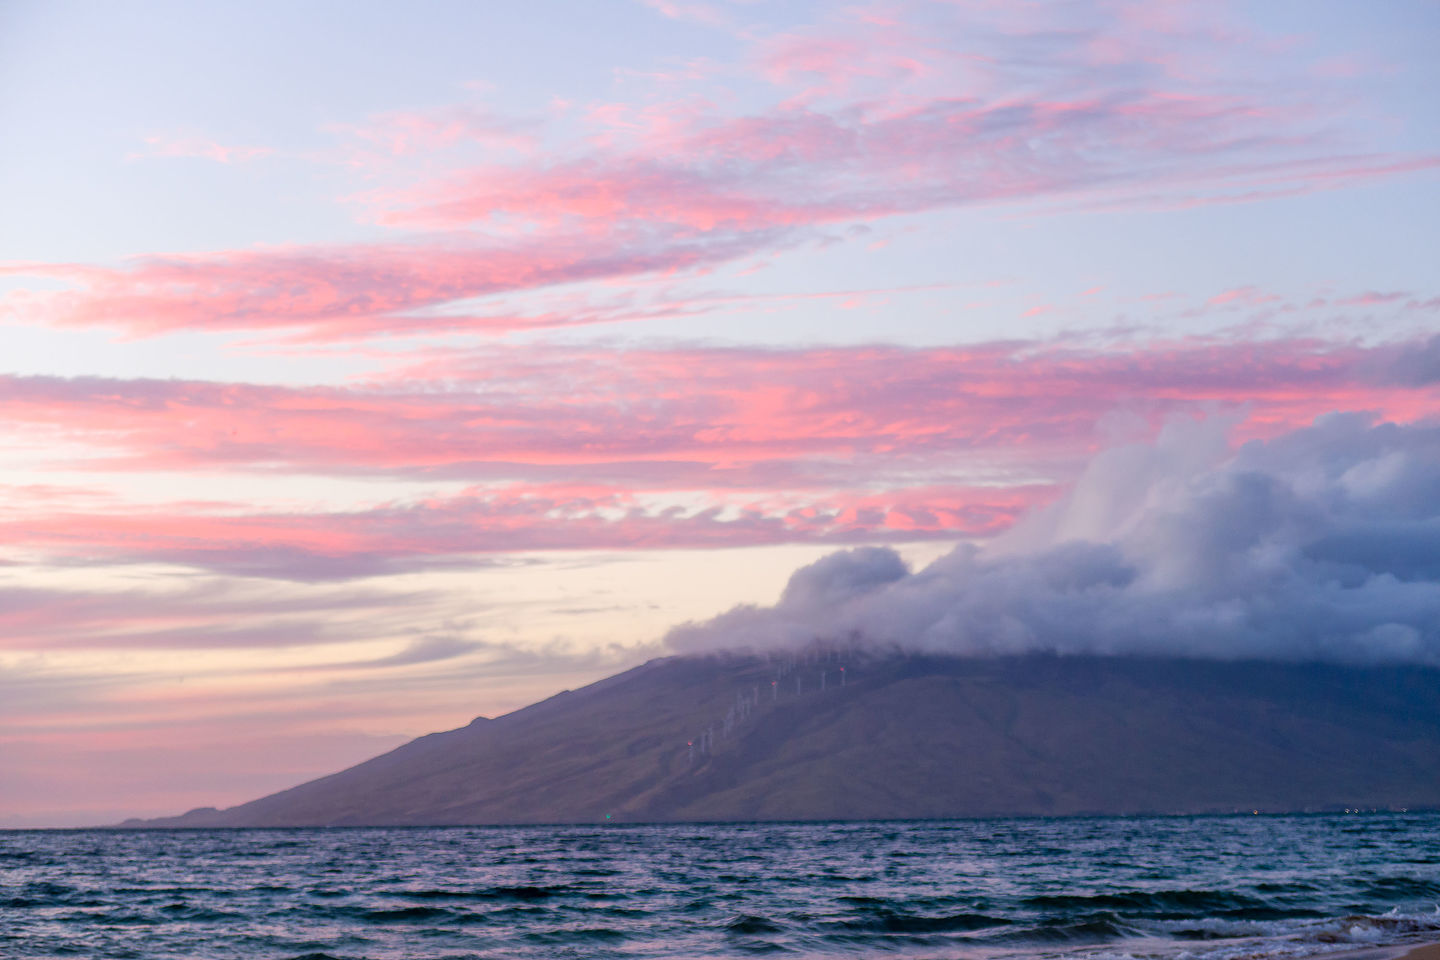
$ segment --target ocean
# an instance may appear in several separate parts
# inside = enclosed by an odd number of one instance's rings
[[[447,958],[721,958],[754,956],[944,958],[1167,958],[1209,960],[1315,956],[1440,939],[1440,814],[1354,813],[1349,815],[1035,819],[797,824],[116,831],[0,831],[0,956],[10,960],[49,958],[222,960],[226,958],[420,960]]]

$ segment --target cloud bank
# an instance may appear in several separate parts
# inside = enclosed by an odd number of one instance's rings
[[[912,573],[889,548],[869,547],[834,553],[795,573],[776,606],[740,606],[707,622],[686,624],[671,631],[666,643],[677,652],[793,648],[816,640],[975,656],[1025,653],[1178,655],[1208,658],[1440,664],[1440,425],[1373,423],[1360,414],[1334,414],[1302,429],[1228,453],[1223,421],[1175,422],[1153,444],[1114,448],[1095,457],[1067,495],[982,548],[964,545],[924,569]]]

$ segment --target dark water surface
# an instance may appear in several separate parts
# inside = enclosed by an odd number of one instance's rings
[[[1440,938],[1440,815],[1366,814],[1319,817],[1118,818],[880,823],[484,828],[0,832],[0,958],[47,958],[428,958],[746,957],[761,954],[802,957],[918,957],[1237,958],[1305,956]]]

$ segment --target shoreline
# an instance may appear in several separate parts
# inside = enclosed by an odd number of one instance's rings
[[[1411,947],[1402,954],[1398,954],[1396,960],[1440,960],[1440,940]]]

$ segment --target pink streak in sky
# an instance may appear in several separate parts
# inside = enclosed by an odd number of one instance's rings
[[[628,480],[648,489],[727,487],[777,489],[830,477],[824,466],[838,457],[852,473],[873,455],[878,460],[1009,451],[1033,457],[1046,451],[1072,458],[1093,452],[1095,423],[1117,408],[1136,412],[1152,421],[1202,405],[1247,406],[1252,421],[1291,429],[1336,408],[1372,410],[1389,419],[1410,420],[1434,411],[1440,402],[1425,386],[1391,382],[1387,372],[1421,344],[1365,348],[1316,341],[1282,340],[1263,342],[1194,341],[1101,351],[1026,342],[928,348],[881,346],[773,349],[734,347],[612,350],[554,345],[443,353],[405,368],[391,385],[303,388],[207,382],[0,376],[0,414],[13,430],[25,425],[50,427],[95,449],[79,467],[183,470],[222,465],[264,470],[410,475],[494,480],[509,473],[531,481],[559,466],[572,482]],[[565,392],[535,391],[534,384],[565,382]],[[854,483],[874,479],[860,470]]]
[[[154,560],[308,580],[370,575],[426,566],[437,559],[518,550],[719,547],[993,536],[1023,511],[1049,498],[1100,445],[1101,426],[1118,410],[1138,419],[1152,435],[1167,417],[1243,409],[1236,440],[1279,435],[1332,410],[1366,410],[1395,422],[1440,415],[1433,342],[1368,348],[1294,340],[1256,343],[1186,342],[1097,352],[1054,344],[997,343],[958,348],[687,348],[611,351],[592,348],[514,347],[428,360],[390,387],[292,388],[202,382],[0,377],[0,412],[11,431],[48,431],[93,451],[69,469],[187,471],[226,468],[477,481],[463,494],[342,511],[267,512],[226,504],[178,504],[146,510],[75,507],[26,512],[0,522],[5,541],[62,558],[106,563]],[[535,391],[564,371],[564,394]]]
[[[225,164],[242,163],[274,156],[276,152],[273,148],[258,146],[225,145],[204,137],[196,136],[151,136],[144,139],[148,149],[130,155],[129,159],[168,158],[206,159]]]
[[[1186,205],[1243,202],[1434,168],[1440,157],[1375,153],[1366,143],[1338,140],[1322,84],[1245,83],[1232,67],[1270,51],[1262,38],[1223,22],[1218,11],[1152,11],[1129,5],[1066,9],[1040,16],[1023,5],[941,4],[890,17],[884,9],[845,11],[826,24],[789,34],[743,38],[748,52],[728,69],[749,73],[770,95],[741,112],[706,84],[673,99],[588,104],[588,127],[578,132],[556,120],[507,119],[474,104],[380,115],[367,123],[332,127],[357,145],[346,164],[380,158],[384,172],[410,157],[411,175],[397,184],[392,177],[357,198],[380,224],[445,233],[406,236],[394,243],[298,246],[143,256],[116,267],[65,263],[0,266],[0,272],[41,276],[70,283],[69,290],[15,290],[0,298],[0,318],[31,324],[110,327],[143,337],[179,330],[302,331],[316,339],[449,331],[466,325],[437,311],[471,298],[592,281],[691,271],[817,239],[822,227],[963,206],[1005,203]],[[231,160],[260,153],[176,140],[159,149]],[[479,144],[483,160],[460,149]]]
[[[0,265],[0,272],[47,276],[77,284],[80,289],[45,293],[17,291],[0,300],[0,315],[67,326],[110,326],[143,336],[179,331],[320,328],[345,336],[347,324],[356,323],[363,333],[372,332],[378,318],[386,318],[386,330],[424,332],[428,318],[410,312],[468,298],[586,280],[683,269],[731,259],[753,250],[762,238],[752,237],[626,243],[615,238],[558,237],[536,242],[479,247],[406,245],[258,250],[210,254],[178,254],[149,257],[123,269],[80,265]],[[440,329],[450,329],[454,322],[441,318]]]
[[[744,504],[729,518],[719,505],[694,510],[650,509],[628,505],[633,497],[617,489],[602,496],[556,495],[543,487],[491,494],[478,493],[350,512],[271,514],[248,512],[220,515],[176,508],[147,511],[132,508],[121,513],[49,514],[0,524],[0,534],[10,547],[40,550],[58,560],[97,563],[177,563],[228,574],[269,576],[298,580],[328,580],[427,569],[440,560],[487,554],[559,549],[701,549],[793,543],[846,543],[989,536],[1009,527],[1022,512],[1055,496],[1048,486],[967,489],[959,487],[810,497],[803,506],[766,511],[761,504]]]

